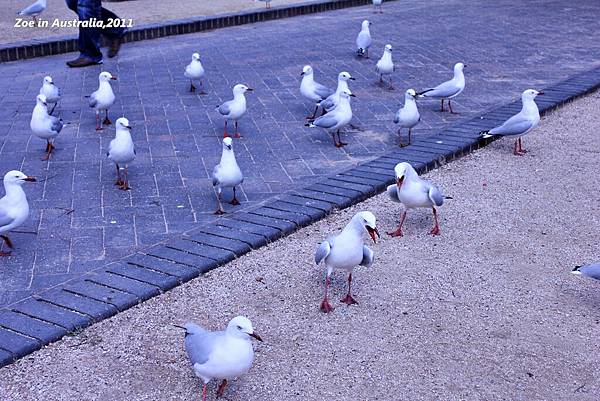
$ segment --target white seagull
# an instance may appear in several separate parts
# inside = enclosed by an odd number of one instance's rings
[[[339,102],[339,98],[341,93],[346,91],[351,93],[348,84],[348,80],[356,80],[349,73],[344,71],[339,73],[338,78],[338,84],[336,90],[333,94],[329,96],[318,104],[322,109],[328,112],[335,108]]]
[[[38,94],[36,98],[36,105],[33,110],[30,122],[30,127],[35,136],[47,141],[45,152],[47,153],[41,160],[48,160],[53,149],[55,149],[53,144],[56,137],[61,131],[63,127],[62,120],[48,114],[46,96],[42,94]]]
[[[198,80],[200,83],[201,90],[200,94],[206,94],[202,80],[205,74],[205,71],[201,62],[199,53],[193,53],[191,62],[187,65],[184,74],[186,78],[190,79],[190,92],[195,92],[196,88],[194,85],[194,80]]]
[[[270,9],[271,7],[271,1],[273,0],[254,0],[255,2],[258,1],[264,2],[265,4],[266,9]]]
[[[363,20],[361,30],[356,38],[357,54],[359,56],[363,56],[369,58],[368,52],[372,42],[371,36],[369,28],[371,24],[368,20]]]
[[[397,132],[399,136],[400,144],[402,146],[410,145],[411,141],[412,128],[414,128],[420,121],[420,116],[415,98],[417,93],[412,89],[408,89],[405,93],[405,98],[403,107],[398,110],[394,119],[394,123],[401,125]],[[401,132],[402,128],[408,128],[408,144],[403,144],[401,136]]]
[[[348,144],[341,141],[340,130],[350,123],[352,116],[352,110],[350,104],[350,97],[357,97],[348,91],[345,91],[340,94],[338,105],[330,112],[317,118],[313,121],[305,124],[305,126],[311,127],[319,127],[329,131],[332,136],[335,147],[341,147]],[[337,132],[337,141],[335,135]]]
[[[581,266],[577,266],[572,270],[572,274],[581,275],[595,279],[600,280],[600,262],[597,262],[586,265]]]
[[[510,118],[501,125],[490,130],[481,132],[482,137],[486,138],[498,135],[508,137],[515,138],[514,155],[521,156],[527,152],[522,146],[522,142],[521,137],[529,132],[537,126],[540,120],[539,110],[535,102],[535,97],[544,93],[533,89],[527,89],[522,94],[522,108],[520,112]]]
[[[389,79],[390,83],[389,88],[393,90],[392,74],[395,70],[395,66],[392,59],[392,47],[390,44],[386,44],[384,50],[384,52],[382,56],[376,64],[376,69],[380,76],[380,82],[383,83],[383,75],[389,75]]]
[[[301,74],[302,78],[300,86],[300,91],[303,96],[315,103],[315,110],[312,116],[307,116],[307,119],[314,119],[318,110],[319,104],[334,93],[334,91],[324,85],[317,83],[314,79],[314,73],[313,68],[309,65],[305,65]]]
[[[348,273],[348,294],[340,301],[349,305],[357,303],[351,295],[352,274],[354,267],[361,265],[369,267],[372,265],[374,258],[374,252],[364,244],[363,237],[365,233],[369,234],[374,243],[376,243],[376,238],[379,234],[376,225],[376,217],[369,211],[363,211],[354,215],[352,219],[338,235],[329,237],[318,246],[315,253],[315,262],[318,266],[323,260],[327,270],[325,284],[324,298],[320,307],[321,311],[327,313],[332,311],[333,309],[328,300],[328,289],[330,282],[330,277],[334,269],[345,269]]]
[[[3,182],[5,190],[5,196],[0,199],[0,237],[10,249],[14,248],[13,244],[5,233],[22,225],[27,219],[29,215],[29,205],[25,193],[21,187],[24,182],[33,182],[37,181],[34,177],[30,177],[19,171],[13,170],[5,174]],[[10,252],[6,252],[0,251],[0,256],[10,256]]]
[[[39,94],[43,94],[46,98],[46,104],[54,104],[49,114],[52,114],[61,96],[59,88],[55,84],[51,76],[44,77],[42,86],[40,89]]]
[[[18,12],[17,11],[17,15],[24,16],[31,16],[37,25],[37,16],[41,14],[46,8],[47,4],[47,0],[37,0],[32,4]]]
[[[449,112],[454,113],[452,109],[450,99],[451,99],[459,95],[465,88],[465,79],[463,69],[467,66],[460,62],[455,64],[454,69],[454,75],[452,79],[441,84],[434,88],[429,88],[416,94],[421,97],[437,99],[441,99],[441,111],[444,112],[444,100],[448,99]]]
[[[227,120],[234,120],[235,124],[235,137],[237,138],[241,137],[238,130],[238,121],[247,111],[245,92],[254,90],[243,84],[238,84],[233,87],[233,100],[227,101],[216,107],[217,111],[225,118],[224,133],[224,137],[229,137],[227,130]]]
[[[222,154],[220,162],[217,166],[214,167],[212,175],[212,184],[217,190],[218,208],[215,214],[224,214],[224,210],[221,201],[221,193],[223,188],[229,187],[233,188],[233,198],[230,202],[231,205],[239,205],[240,203],[236,196],[236,187],[242,183],[244,179],[243,175],[237,163],[232,145],[232,139],[229,137],[223,139]]]
[[[217,391],[217,398],[222,396],[228,381],[239,377],[247,373],[251,367],[254,359],[254,351],[251,341],[251,337],[262,342],[262,338],[256,333],[249,319],[243,316],[237,316],[230,321],[225,331],[219,331],[211,332],[194,323],[188,323],[183,326],[175,326],[185,330],[185,348],[193,368],[195,375],[203,381],[202,394],[202,401],[206,401],[207,385],[212,379],[222,380]]]
[[[431,183],[419,177],[417,173],[409,163],[403,162],[395,166],[396,183],[387,187],[387,193],[394,202],[398,202],[403,204],[405,208],[401,218],[400,224],[396,230],[387,234],[394,237],[403,235],[402,228],[408,210],[415,208],[432,208],[435,224],[430,233],[432,235],[440,235],[440,230],[437,217],[436,206],[442,206],[445,198],[439,190]]]
[[[109,125],[112,123],[108,117],[108,109],[114,104],[115,96],[109,81],[118,79],[110,73],[105,71],[99,74],[99,88],[90,95],[89,100],[89,106],[95,109],[96,119],[96,130],[102,130],[102,124]],[[100,120],[100,111],[105,111],[105,119],[101,124]]]
[[[110,142],[107,154],[108,158],[115,163],[117,172],[117,180],[115,183],[120,189],[125,190],[131,189],[128,182],[128,164],[132,162],[135,158],[136,154],[130,132],[132,128],[127,118],[122,117],[116,120],[116,134],[114,139]],[[121,169],[123,169],[124,178],[121,177]]]
[[[376,14],[379,10],[379,13],[383,13],[382,4],[382,0],[372,0],[372,3],[374,7],[374,11]]]

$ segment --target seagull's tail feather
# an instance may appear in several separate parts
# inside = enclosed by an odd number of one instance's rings
[[[423,95],[425,95],[429,92],[435,89],[433,88],[429,88],[427,89],[426,89],[420,92],[417,92],[416,95],[418,97],[426,97]]]
[[[573,274],[580,275],[582,274],[580,270],[580,268],[583,266],[579,265],[577,266],[576,266],[572,269],[571,273]]]
[[[365,54],[365,50],[362,48],[358,48],[357,51],[357,55],[361,56]]]
[[[479,133],[481,138],[489,138],[495,135],[490,134],[490,131],[488,130],[484,130],[486,131],[482,131]]]

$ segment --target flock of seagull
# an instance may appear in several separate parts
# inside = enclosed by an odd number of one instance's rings
[[[203,382],[202,400],[206,399],[207,385],[212,379],[222,380],[216,395],[222,395],[228,380],[241,376],[250,369],[255,354],[250,339],[262,340],[246,317],[238,316],[231,320],[224,331],[211,332],[191,322],[179,328],[185,330],[185,347],[195,373]],[[331,275],[335,269],[347,272],[348,292],[341,302],[350,305],[357,303],[351,293],[353,269],[357,266],[372,266],[375,254],[365,243],[365,235],[375,242],[379,234],[374,213],[363,211],[354,215],[342,231],[321,242],[315,251],[315,264],[324,264],[326,271],[324,296],[320,306],[321,312],[333,312],[328,293]],[[333,90],[315,81],[313,68],[307,64],[301,71],[300,94],[314,105],[314,112],[308,116],[306,126],[322,128],[331,134],[335,147],[347,145],[341,140],[340,131],[349,124],[352,118],[351,98],[355,96],[349,88],[349,82],[355,80],[348,71],[339,72],[337,88]],[[232,137],[241,138],[237,124],[247,111],[245,94],[253,90],[246,85],[237,83],[232,89],[233,99],[217,106],[216,111],[224,118],[224,128],[221,160],[212,172],[212,182],[217,194],[218,205],[217,214],[224,214],[221,195],[224,188],[233,188],[233,198],[230,203],[240,205],[235,190],[245,179],[235,159]],[[403,236],[402,228],[409,210],[416,208],[431,208],[435,224],[429,234],[440,235],[440,229],[436,208],[441,207],[447,197],[433,184],[421,178],[410,164],[403,162],[394,166],[395,182],[386,189],[390,199],[404,206],[399,226],[388,234],[392,236]],[[464,63],[454,65],[453,78],[439,85],[419,92],[412,89],[405,90],[403,107],[398,110],[393,121],[402,129],[408,130],[408,141],[405,145],[400,138],[400,146],[410,145],[413,129],[421,120],[416,101],[422,98],[439,99],[442,111],[447,100],[449,113],[454,113],[450,102],[465,89]],[[29,214],[29,205],[22,185],[26,182],[36,182],[35,178],[13,169],[4,176],[5,196],[0,199],[0,236],[8,248],[14,248],[6,233],[24,224]],[[64,126],[61,119],[52,115],[62,94],[50,76],[45,76],[31,118],[30,128],[33,134],[47,142],[43,160],[48,160],[55,148],[54,141]],[[522,155],[527,151],[523,148],[521,137],[536,127],[541,117],[534,98],[543,93],[529,88],[522,93],[522,110],[501,125],[481,133],[482,137],[503,136],[515,139],[514,155]],[[116,186],[123,190],[129,190],[128,167],[136,155],[131,135],[132,128],[126,117],[115,120],[116,136],[110,143],[106,155],[116,166]],[[99,87],[89,97],[89,105],[96,113],[96,130],[100,131],[111,122],[108,113],[116,98],[110,83],[117,76],[105,71],[99,74]],[[195,92],[198,86],[201,94],[205,94],[203,82],[206,73],[198,53],[194,53],[183,74],[190,82],[190,92]],[[388,76],[389,88],[393,89],[392,76],[396,69],[392,57],[392,46],[388,43],[374,68],[382,84]],[[369,20],[364,20],[356,40],[356,55],[368,59],[372,43]],[[600,263],[576,267],[572,272],[600,279]],[[382,12],[381,0],[372,0],[376,11]],[[234,132],[230,136],[227,125],[231,120],[234,124]],[[0,256],[9,256],[10,252],[0,252]],[[266,0],[266,7],[270,8],[270,0]],[[45,0],[36,2],[45,6]]]

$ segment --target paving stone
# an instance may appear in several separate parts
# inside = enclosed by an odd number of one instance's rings
[[[158,287],[162,291],[166,291],[176,286],[181,282],[177,277],[135,265],[122,262],[118,262],[107,266],[106,271],[133,279]]]
[[[309,190],[301,190],[296,193],[303,197],[325,202],[328,202],[333,205],[339,208],[344,208],[349,206],[353,203],[351,197],[330,194],[319,191]]]
[[[37,340],[45,344],[47,344],[63,336],[68,331],[63,328],[31,317],[23,314],[8,310],[2,310],[0,313],[0,326],[4,327]]]
[[[245,242],[240,241],[232,238],[225,238],[218,236],[213,235],[202,232],[195,232],[195,233],[187,235],[183,238],[193,241],[206,245],[230,251],[234,253],[236,257],[238,257],[248,252],[252,249],[250,245]]]
[[[301,206],[305,206],[321,210],[326,213],[330,213],[333,208],[333,204],[332,203],[311,198],[305,197],[300,196],[296,194],[288,194],[278,198],[278,199],[287,203],[295,204]]]
[[[288,234],[296,230],[297,228],[295,224],[285,220],[277,219],[264,216],[260,216],[255,214],[245,213],[237,213],[232,216],[232,220],[237,220],[263,226],[273,228],[279,231],[278,237],[283,234]]]
[[[92,321],[90,317],[75,312],[40,300],[35,300],[31,298],[11,306],[12,310],[28,315],[33,317],[62,327],[71,332],[83,327],[90,325]]]
[[[117,308],[113,305],[109,303],[93,299],[83,295],[79,295],[62,289],[54,289],[44,292],[34,297],[49,303],[55,304],[70,310],[73,310],[79,313],[88,315],[98,321],[110,317],[118,312]]]
[[[275,219],[284,220],[294,223],[298,227],[304,227],[312,222],[311,218],[303,214],[287,211],[275,209],[268,207],[262,207],[248,211],[251,214],[255,214],[261,216],[270,217]]]
[[[126,293],[133,294],[141,300],[145,300],[157,295],[160,294],[160,289],[156,286],[106,271],[100,271],[91,273],[84,276],[85,280],[90,282],[111,288],[114,288]]]
[[[171,248],[164,245],[159,245],[146,250],[147,254],[174,262],[187,265],[195,268],[199,274],[217,266],[214,260],[197,255]]]
[[[281,201],[280,200],[265,204],[265,207],[273,209],[301,214],[310,217],[312,221],[318,220],[326,216],[326,212],[320,209],[315,208],[297,204]]]
[[[184,237],[183,239],[175,239],[166,243],[166,246],[193,254],[198,255],[211,260],[216,261],[221,264],[235,259],[235,254],[232,252],[224,249],[201,244],[195,241],[189,240]]]
[[[256,234],[247,230],[240,230],[236,228],[216,225],[209,225],[200,227],[192,232],[206,233],[223,238],[237,240],[247,244],[254,249],[256,249],[268,243],[267,238],[260,234]],[[190,235],[194,235],[191,232]]]
[[[8,351],[12,354],[14,358],[18,358],[28,354],[42,347],[43,344],[38,340],[30,337],[28,337],[6,329],[7,328],[0,327],[0,343],[3,349]]]
[[[138,296],[112,288],[107,287],[102,285],[85,280],[81,280],[64,286],[65,290],[76,294],[113,305],[120,311],[125,310],[139,303],[140,299]]]
[[[130,264],[136,265],[144,268],[160,272],[177,278],[181,282],[188,281],[198,276],[198,269],[187,265],[174,262],[150,255],[146,255],[138,253],[123,260]]]

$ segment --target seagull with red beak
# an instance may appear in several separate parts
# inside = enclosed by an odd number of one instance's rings
[[[394,202],[398,202],[403,204],[405,208],[398,227],[395,231],[387,233],[394,237],[403,235],[402,228],[408,210],[415,208],[432,208],[435,224],[430,233],[432,235],[440,235],[440,230],[437,217],[437,212],[436,207],[442,206],[445,198],[439,190],[434,185],[427,181],[420,178],[414,168],[409,163],[403,162],[395,166],[396,183],[387,187],[387,193]]]
[[[116,134],[114,139],[110,142],[107,154],[107,157],[115,163],[117,174],[117,179],[115,183],[121,190],[129,190],[128,171],[128,166],[135,158],[136,154],[133,141],[130,132],[132,128],[127,118],[123,117],[116,120]],[[123,170],[123,175],[121,175],[121,170]]]
[[[340,301],[349,305],[359,303],[351,296],[352,273],[355,266],[360,265],[370,267],[374,260],[374,254],[372,250],[364,244],[364,234],[368,234],[375,244],[379,232],[376,227],[376,219],[372,212],[367,211],[363,211],[354,215],[352,219],[338,235],[329,237],[327,240],[320,243],[315,252],[315,262],[318,266],[323,261],[327,270],[326,277],[324,298],[320,307],[321,311],[327,313],[333,311],[328,299],[328,289],[330,282],[330,277],[334,269],[342,269],[348,271],[348,294]]]
[[[237,316],[230,321],[225,331],[219,331],[211,332],[194,323],[188,323],[183,326],[175,326],[185,330],[185,347],[189,358],[192,364],[194,372],[203,382],[202,393],[202,401],[206,401],[207,385],[212,379],[222,380],[217,391],[217,398],[222,396],[228,381],[239,377],[248,372],[252,365],[254,357],[254,351],[251,341],[251,337],[262,342],[262,338],[254,331],[251,321],[243,316]],[[240,397],[243,399],[248,397]]]
[[[5,191],[5,196],[0,199],[0,237],[4,242],[8,248],[13,248],[13,244],[5,233],[21,226],[26,221],[29,216],[29,206],[26,196],[22,186],[25,182],[33,182],[37,181],[34,177],[30,177],[19,171],[14,170],[6,173],[3,180]],[[10,256],[10,252],[6,252],[0,251],[0,256]]]

